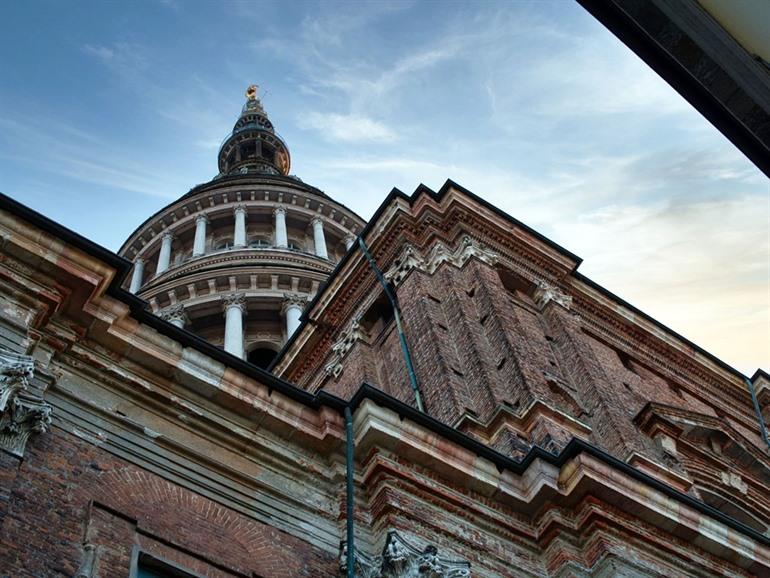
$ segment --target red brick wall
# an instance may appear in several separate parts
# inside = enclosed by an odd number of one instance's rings
[[[135,545],[161,558],[177,562],[181,566],[211,577],[254,576],[270,577],[335,576],[337,564],[336,558],[299,539],[249,518],[128,463],[95,446],[54,427],[53,431],[32,439],[22,462],[3,454],[0,472],[0,514],[6,508],[0,529],[0,577],[73,577],[83,560],[83,545],[85,541],[97,545],[99,576],[114,577],[128,576],[132,550]]]

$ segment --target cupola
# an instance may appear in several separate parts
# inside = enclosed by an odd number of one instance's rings
[[[220,176],[248,174],[289,175],[290,157],[288,148],[283,140],[275,131],[257,95],[258,85],[250,85],[245,93],[247,100],[231,134],[227,136],[220,148],[218,158]]]

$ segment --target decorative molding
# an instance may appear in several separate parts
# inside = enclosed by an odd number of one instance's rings
[[[332,347],[333,361],[324,366],[324,370],[327,375],[337,378],[342,371],[343,367],[342,361],[355,342],[364,337],[365,335],[360,326],[360,318],[357,318],[352,321],[348,330],[343,332],[340,339]]]
[[[45,432],[50,424],[52,407],[39,396],[29,393],[28,386],[34,372],[34,363],[31,357],[0,350],[0,447],[22,458],[27,441],[32,434]]]
[[[438,556],[436,547],[432,545],[426,546],[422,551],[399,535],[396,531],[389,531],[383,553],[378,556],[368,556],[356,549],[354,553],[354,577],[359,578],[471,578],[470,563],[463,561],[449,561]],[[347,545],[344,540],[340,546],[340,576],[347,576]]]
[[[558,287],[544,281],[537,281],[537,287],[534,294],[534,299],[539,308],[543,309],[548,303],[552,301],[568,310],[572,307],[572,297],[568,295],[559,288]]]
[[[483,246],[471,237],[466,235],[461,238],[460,246],[453,251],[441,242],[437,242],[425,258],[412,246],[407,244],[399,258],[395,260],[390,269],[385,273],[385,277],[397,286],[401,283],[412,269],[416,268],[428,274],[432,274],[444,263],[449,263],[458,268],[463,267],[468,260],[474,257],[492,266],[499,262],[499,254]]]
[[[225,312],[232,307],[240,308],[241,313],[246,313],[246,298],[245,294],[241,293],[232,293],[234,294],[225,295],[221,297],[224,306]]]

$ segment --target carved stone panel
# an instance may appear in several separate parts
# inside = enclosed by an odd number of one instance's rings
[[[436,546],[430,545],[421,550],[394,531],[389,531],[383,553],[377,556],[371,556],[364,554],[356,549],[354,557],[355,578],[471,578],[470,563],[463,561],[452,561],[439,557]],[[341,544],[340,573],[343,577],[347,575],[347,546],[344,540]]]

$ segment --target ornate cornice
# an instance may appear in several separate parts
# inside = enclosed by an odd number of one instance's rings
[[[45,432],[51,422],[51,406],[40,397],[28,392],[28,381],[33,377],[34,363],[31,357],[0,350],[0,447],[18,456],[22,456],[28,439],[32,434]]]
[[[439,557],[435,546],[429,545],[422,550],[406,540],[397,531],[389,531],[386,543],[381,555],[372,556],[364,554],[355,547],[354,554],[354,577],[359,578],[471,578],[470,563],[463,561],[452,561]],[[344,540],[340,546],[340,576],[347,576],[347,545]]]
[[[448,263],[460,269],[469,259],[474,257],[490,265],[495,265],[499,259],[499,254],[483,246],[467,234],[461,238],[460,246],[453,250],[449,248],[442,242],[437,242],[431,249],[426,256],[421,255],[412,245],[407,244],[398,259],[396,259],[390,269],[385,273],[385,277],[397,286],[403,281],[411,270],[416,268],[428,274],[432,274],[444,263]]]

